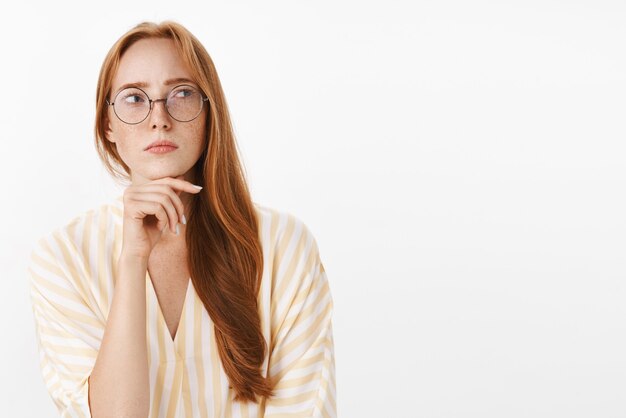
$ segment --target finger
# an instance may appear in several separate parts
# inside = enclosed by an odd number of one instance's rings
[[[125,209],[128,208],[129,214],[133,219],[144,220],[149,216],[153,216],[157,219],[156,228],[162,232],[169,222],[167,213],[163,207],[159,202],[149,201],[144,201],[133,199],[128,201],[128,205],[125,205]]]
[[[182,194],[182,190],[175,189],[175,193],[179,196]],[[178,176],[174,179],[180,180],[184,180],[184,175],[179,175],[181,176]]]
[[[200,186],[197,187],[190,182],[180,178],[164,177],[166,178],[159,179],[152,182],[153,185],[154,183],[161,184],[168,184],[173,188],[182,192],[186,192],[196,194],[203,188]]]
[[[164,184],[146,184],[135,190],[135,193],[141,194],[146,193],[160,193],[169,196],[171,201],[174,206],[177,213],[178,222],[182,222],[182,216],[184,213],[184,205],[180,197],[180,193],[178,193],[169,186]]]
[[[169,194],[163,193],[142,191],[136,193],[134,198],[139,201],[146,202],[151,202],[159,204],[163,209],[166,215],[172,233],[176,233],[176,226],[179,222],[179,215]]]
[[[156,226],[159,231],[163,232],[164,230],[170,222],[169,221],[168,215],[163,206],[156,202],[141,202],[145,204],[148,204],[151,210],[155,212],[153,215],[157,218],[157,224]]]
[[[151,206],[155,212],[154,215],[158,220],[156,227],[157,227],[159,231],[163,232],[167,226],[169,222],[168,215],[164,207],[156,202],[146,202],[152,205]]]

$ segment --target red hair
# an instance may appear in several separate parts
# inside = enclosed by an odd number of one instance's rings
[[[182,25],[169,21],[158,24],[147,22],[141,23],[123,35],[113,46],[104,60],[98,80],[96,100],[95,138],[97,151],[107,170],[115,177],[128,181],[131,171],[118,154],[115,143],[106,140],[107,107],[112,81],[124,52],[137,40],[149,38],[172,39],[191,73],[193,79],[208,98],[206,149],[193,168],[194,183],[204,187],[201,192],[192,196],[186,239],[188,250],[188,261],[192,282],[215,327],[216,342],[223,367],[238,400],[258,402],[257,397],[272,396],[272,384],[260,372],[267,348],[262,332],[257,300],[263,269],[263,256],[255,210],[237,152],[235,137],[222,87],[212,60],[202,44]]]

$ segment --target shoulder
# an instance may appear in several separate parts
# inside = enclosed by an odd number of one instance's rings
[[[259,218],[259,232],[263,246],[264,260],[263,285],[261,304],[264,308],[270,321],[271,341],[274,341],[281,332],[288,332],[289,326],[299,317],[298,321],[306,321],[312,311],[326,305],[320,302],[330,297],[330,288],[315,236],[309,227],[300,217],[286,211],[255,204]],[[297,314],[304,309],[304,315]],[[290,321],[285,319],[291,317]]]
[[[119,242],[115,239],[121,235],[121,228],[117,219],[117,210],[114,202],[110,202],[79,214],[63,225],[56,228],[36,241],[31,250],[28,266],[29,287],[33,309],[39,319],[46,318],[64,322],[79,322],[92,330],[102,330],[112,296],[111,291],[113,287],[112,265]]]
[[[117,197],[92,209],[82,212],[63,225],[56,228],[39,238],[31,248],[30,262],[32,266],[44,266],[50,269],[87,269],[89,263],[97,257],[97,253],[103,254],[102,249],[111,248],[120,229],[123,215],[123,208],[121,198]]]
[[[303,288],[310,288],[313,282],[319,279],[324,280],[320,275],[324,273],[324,267],[320,257],[317,241],[309,226],[300,218],[292,213],[274,208],[255,204],[259,220],[259,232],[264,254],[264,271],[271,288],[271,298],[288,299],[286,292],[288,288],[294,291]]]
[[[263,246],[268,246],[273,249],[285,251],[289,248],[302,251],[306,250],[318,252],[317,242],[312,231],[306,223],[301,218],[290,212],[267,206],[256,203],[254,204],[259,222],[259,232]]]

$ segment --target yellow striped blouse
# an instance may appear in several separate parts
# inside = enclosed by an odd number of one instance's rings
[[[331,319],[333,304],[327,279],[315,238],[303,222],[293,215],[255,203],[264,257],[264,267],[259,297],[259,308],[263,334],[269,349],[262,367],[263,374],[277,378],[274,396],[257,404],[236,402],[217,352],[212,321],[198,296],[190,279],[177,332],[172,341],[150,278],[146,272],[147,333],[150,391],[150,417],[221,417],[254,418],[336,417],[336,400],[334,351]],[[47,389],[62,417],[90,417],[88,398],[88,378],[94,365],[103,335],[116,281],[115,268],[121,252],[123,212],[122,195],[115,200],[83,214],[38,241],[32,251],[29,266],[31,298],[42,374]]]

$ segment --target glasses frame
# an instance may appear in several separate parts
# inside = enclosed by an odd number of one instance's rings
[[[169,116],[175,120],[184,123],[193,121],[201,114],[204,107],[204,103],[210,99],[203,95],[202,91],[197,87],[187,84],[181,84],[171,88],[166,97],[158,99],[150,99],[149,95],[142,89],[138,87],[128,87],[119,91],[116,95],[114,102],[109,102],[108,99],[105,99],[106,104],[113,107],[116,117],[125,124],[132,125],[136,125],[146,120],[149,116],[153,108],[153,103],[160,102],[164,102],[164,107]],[[167,100],[172,92],[176,89],[181,87],[190,87],[199,92],[202,98],[200,110],[196,116],[189,120],[180,120],[173,116],[170,112],[167,104]],[[149,106],[149,110],[144,118],[138,122],[131,123],[124,120],[118,115],[114,105],[119,94],[126,90],[132,88],[141,91],[148,98]],[[210,103],[208,105],[210,109]]]

